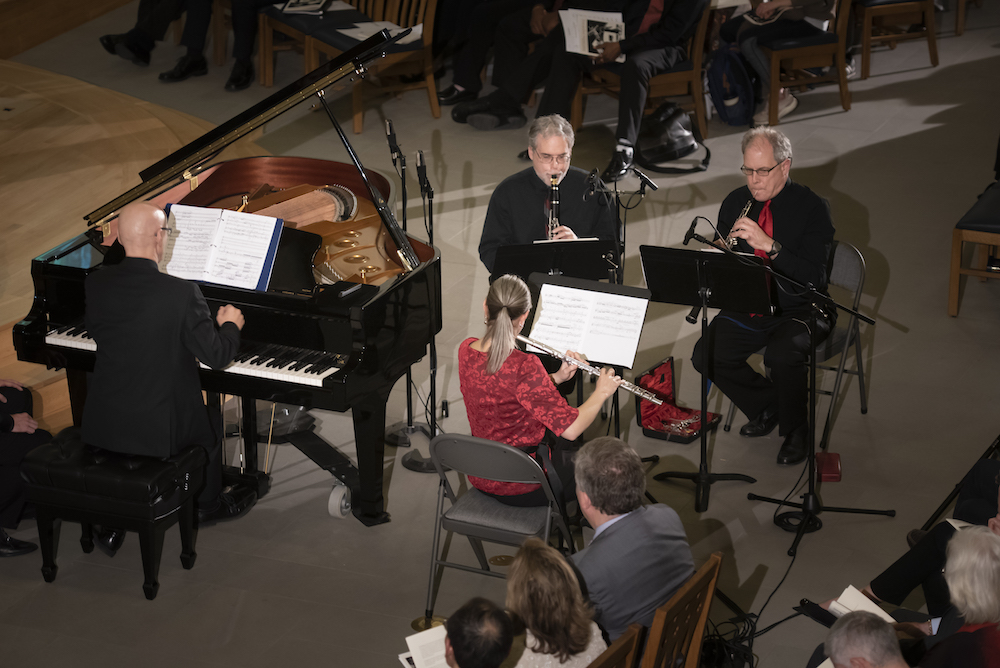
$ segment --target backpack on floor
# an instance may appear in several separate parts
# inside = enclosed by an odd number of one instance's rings
[[[755,107],[754,85],[738,49],[735,45],[720,41],[720,46],[711,56],[707,70],[708,87],[715,109],[722,120],[732,126],[748,126],[752,123]]]
[[[643,118],[635,147],[635,161],[644,168],[659,173],[679,174],[699,172],[707,170],[711,155],[708,147],[701,143],[693,130],[690,118],[682,109],[672,102],[666,102],[650,114]],[[706,155],[700,163],[687,168],[661,166],[660,163],[671,162],[687,156],[695,152],[700,145],[704,147]]]

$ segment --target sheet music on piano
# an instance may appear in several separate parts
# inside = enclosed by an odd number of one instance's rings
[[[631,369],[634,362],[648,303],[648,290],[580,279],[532,274],[532,282],[542,282],[539,303],[529,337],[564,352],[570,350],[582,353],[590,360]]]
[[[282,228],[281,219],[223,209],[178,205],[167,205],[169,234],[160,266],[162,272],[183,279],[209,282],[227,286],[261,290],[267,290]]]

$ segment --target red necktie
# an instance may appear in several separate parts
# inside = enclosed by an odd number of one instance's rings
[[[664,0],[651,0],[649,5],[638,30],[637,34],[643,34],[649,31],[652,26],[659,21],[662,15],[663,11]]]
[[[758,225],[768,237],[772,237],[773,227],[773,221],[770,208],[771,200],[768,200],[761,211],[759,216]],[[755,255],[762,258],[766,264],[770,264],[770,258],[765,250],[758,249],[754,251]]]

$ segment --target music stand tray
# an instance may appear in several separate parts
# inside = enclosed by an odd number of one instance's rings
[[[614,240],[570,240],[531,244],[502,246],[497,250],[490,282],[505,274],[514,274],[527,282],[533,272],[595,280],[608,279],[610,270],[617,269],[618,261]]]

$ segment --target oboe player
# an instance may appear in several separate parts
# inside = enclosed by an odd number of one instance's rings
[[[564,442],[577,440],[597,416],[604,401],[614,394],[621,380],[610,367],[602,370],[593,393],[579,408],[571,407],[556,389],[556,385],[567,380],[577,369],[565,361],[554,374],[547,374],[538,357],[518,350],[515,345],[517,335],[524,325],[531,306],[530,294],[524,282],[515,276],[504,275],[493,283],[483,304],[486,332],[481,339],[469,338],[460,344],[458,356],[460,384],[473,436],[501,442],[514,447],[532,449],[544,442],[552,445],[552,464],[566,498],[573,499],[573,475],[570,450],[574,446]],[[509,505],[522,506],[545,505],[545,495],[537,485],[491,481],[470,476],[469,481],[474,487]],[[578,359],[583,359],[575,353],[567,353]]]
[[[808,327],[812,317],[810,301],[798,288],[771,280],[771,294],[775,315],[755,315],[721,311],[709,326],[708,341],[712,342],[707,370],[701,368],[703,339],[697,343],[692,358],[695,368],[708,375],[750,420],[739,432],[744,437],[764,437],[777,426],[784,439],[777,457],[778,464],[791,465],[804,461],[808,450],[807,415],[807,368],[810,337]],[[780,131],[760,126],[745,133],[742,143],[743,163],[741,170],[747,179],[747,185],[731,192],[721,206],[718,222],[719,233],[729,240],[736,240],[735,250],[759,255],[778,272],[826,293],[827,263],[834,233],[828,201],[788,178],[793,154],[789,140]],[[748,357],[765,347],[764,363],[770,370],[770,379],[760,374],[746,362]],[[816,342],[826,339],[836,317],[821,312],[817,322]]]

